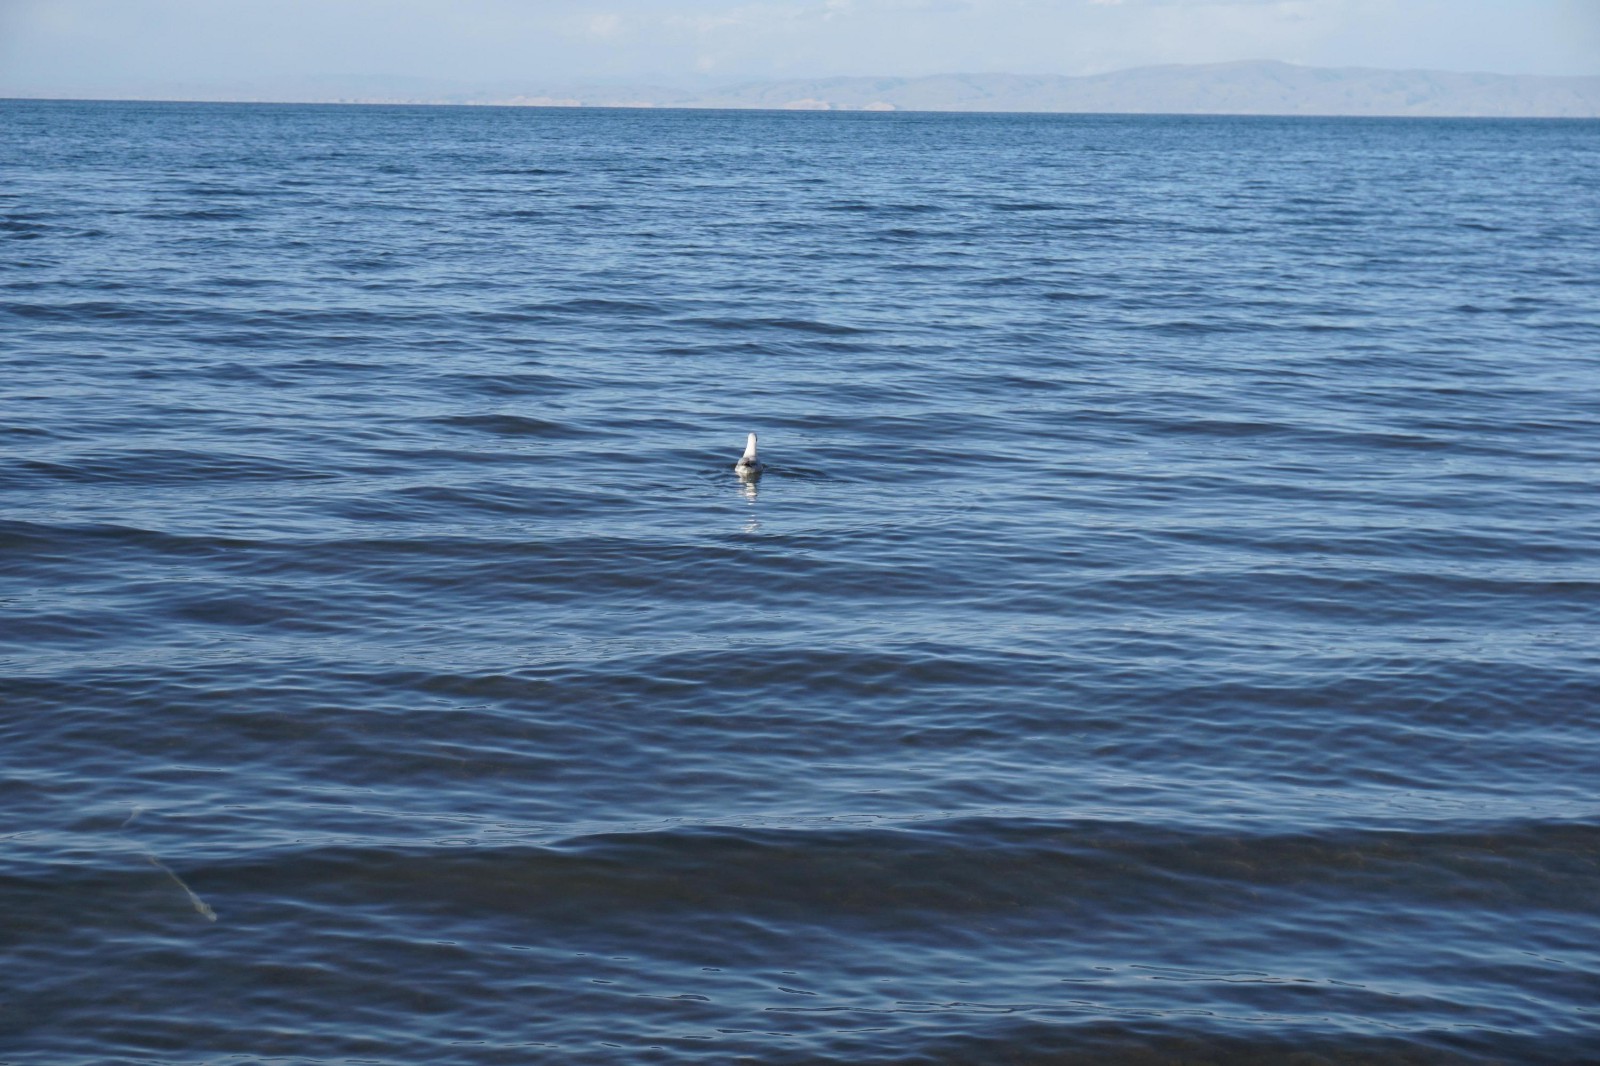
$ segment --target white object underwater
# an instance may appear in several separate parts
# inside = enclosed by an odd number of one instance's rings
[[[185,894],[197,913],[214,924],[218,919],[216,912],[189,887],[174,871],[158,858],[147,848],[135,845],[151,865],[164,872]],[[142,807],[134,806],[129,816],[121,825],[124,830],[135,821],[143,811]]]
[[[214,924],[218,919],[215,911],[202,899],[169,867],[148,850],[144,850],[143,854],[150,864],[164,872],[186,895],[198,914]]]
[[[742,478],[753,478],[758,476],[764,471],[764,466],[758,456],[757,451],[757,434],[752,432],[748,434],[746,447],[742,456],[735,465],[735,470]]]

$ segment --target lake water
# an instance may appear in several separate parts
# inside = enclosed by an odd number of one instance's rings
[[[9,102],[0,110],[0,1062],[19,1063],[632,1063],[1573,1062],[1600,1054],[1600,122],[755,113]],[[748,431],[759,432],[767,473],[749,485],[731,471]]]

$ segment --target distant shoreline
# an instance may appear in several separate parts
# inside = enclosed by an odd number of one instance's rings
[[[1351,119],[1429,121],[1600,122],[1600,114],[1588,115],[1328,113],[1310,112],[1115,111],[1066,111],[942,109],[809,109],[724,105],[584,104],[570,105],[398,100],[303,100],[182,98],[178,97],[0,96],[0,104],[22,103],[91,104],[148,104],[231,107],[442,108],[479,110],[692,112],[859,116],[924,116],[933,115],[1142,118],[1347,120]]]

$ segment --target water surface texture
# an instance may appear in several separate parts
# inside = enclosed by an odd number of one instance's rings
[[[0,1063],[626,1063],[1575,1062],[1600,1056],[1600,122],[661,112],[9,102],[0,120]],[[769,471],[748,486],[731,469],[753,429]]]

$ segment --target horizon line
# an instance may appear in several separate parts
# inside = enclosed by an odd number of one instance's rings
[[[200,99],[155,97],[0,96],[0,104],[35,103],[175,104],[180,105],[262,107],[362,107],[493,109],[571,112],[591,110],[604,111],[745,112],[802,116],[837,115],[888,117],[899,115],[1039,116],[1138,118],[1256,119],[1352,119],[1385,121],[1576,122],[1600,122],[1600,115],[1510,115],[1314,112],[1142,111],[993,110],[896,107],[891,109],[837,107],[809,108],[732,105],[635,104],[524,104],[500,102],[389,100],[284,100],[262,99]]]

